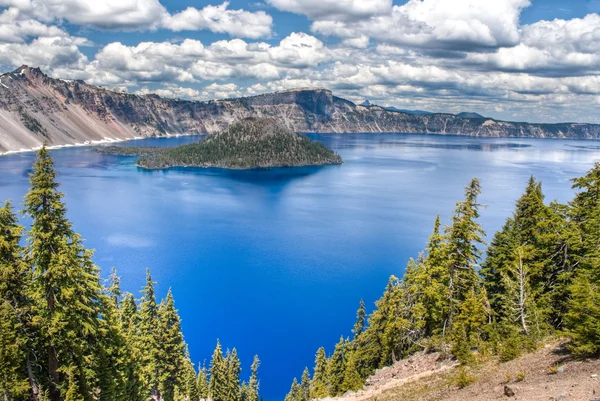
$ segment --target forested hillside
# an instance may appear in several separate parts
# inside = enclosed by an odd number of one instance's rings
[[[254,357],[248,381],[240,383],[241,366],[236,349],[223,351],[218,341],[209,367],[199,366],[197,372],[191,359],[182,333],[180,318],[171,292],[159,303],[156,298],[152,279],[148,271],[141,299],[137,300],[132,293],[122,293],[117,275],[114,269],[107,286],[103,285],[99,272],[92,260],[92,252],[83,246],[82,240],[66,217],[66,209],[50,156],[44,147],[40,152],[30,176],[31,188],[25,199],[23,211],[32,221],[26,234],[9,201],[0,210],[0,398],[4,401],[144,401],[196,401],[210,397],[214,401],[258,401],[258,357]]]
[[[541,183],[531,178],[522,197],[517,201],[514,213],[494,236],[487,250],[487,259],[481,260],[485,234],[478,222],[481,206],[478,202],[480,182],[474,178],[465,189],[465,199],[457,204],[449,225],[443,228],[438,216],[435,221],[432,235],[424,252],[409,261],[402,279],[391,276],[382,297],[376,303],[375,310],[368,316],[362,300],[358,310],[352,338],[341,337],[332,354],[328,356],[324,347],[317,351],[312,377],[308,369],[304,370],[301,381],[294,380],[285,401],[301,401],[339,395],[362,388],[366,379],[376,371],[418,351],[436,351],[453,356],[464,366],[472,364],[477,358],[496,357],[505,362],[533,350],[549,336],[560,334],[570,337],[569,350],[576,356],[592,356],[600,353],[600,162],[585,175],[572,181],[577,194],[569,204],[545,203]],[[466,372],[460,379],[465,386],[469,378]]]

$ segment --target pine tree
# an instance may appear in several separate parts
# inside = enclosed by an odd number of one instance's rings
[[[456,317],[452,335],[453,345],[452,352],[462,364],[471,362],[471,351],[472,347],[478,347],[482,342],[483,327],[488,323],[489,312],[485,305],[487,301],[484,290],[483,293],[476,288],[471,288],[465,299],[460,305],[459,313]]]
[[[480,205],[476,202],[481,191],[479,180],[475,177],[465,189],[465,200],[457,203],[451,226],[447,229],[448,281],[448,311],[444,328],[453,328],[455,317],[460,313],[461,305],[470,294],[472,290],[479,287],[481,283],[476,267],[481,256],[481,252],[477,246],[485,243],[483,237],[485,233],[477,222]]]
[[[329,383],[328,392],[330,396],[334,397],[342,394],[342,388],[344,379],[346,360],[345,362],[346,346],[346,342],[342,336],[337,344],[336,344],[334,352],[328,361],[327,372]]]
[[[364,330],[365,326],[366,310],[365,305],[363,299],[362,300],[361,298],[359,307],[356,314],[356,322],[352,330],[353,335],[354,333],[354,338],[358,337]]]
[[[390,345],[391,343],[389,328],[392,321],[393,323],[393,312],[396,308],[398,285],[399,280],[395,276],[391,276],[389,280],[383,295],[375,304],[376,308],[371,314],[368,319],[368,327],[353,343],[353,352],[355,356],[357,368],[361,377],[365,378],[372,374],[375,370],[388,364],[392,358]]]
[[[120,324],[120,330],[124,338],[124,348],[125,358],[124,375],[126,384],[124,394],[124,399],[128,401],[145,401],[149,392],[142,382],[142,360],[140,339],[138,333],[139,318],[137,308],[133,294],[128,293],[123,296],[119,318]]]
[[[502,294],[502,306],[504,312],[511,324],[516,324],[524,335],[530,335],[533,329],[539,336],[539,325],[538,314],[531,286],[531,275],[530,268],[527,264],[529,247],[518,247],[514,252],[513,260],[507,264],[506,269],[502,274],[503,288],[506,290]]]
[[[305,367],[301,379],[300,387],[301,391],[301,400],[305,401],[309,401],[311,399],[310,394],[311,384],[312,380],[311,380],[309,371],[308,367]]]
[[[108,289],[106,294],[102,294],[100,298],[100,308],[102,312],[103,318],[100,323],[98,339],[96,345],[97,363],[95,367],[98,377],[97,387],[100,389],[98,397],[98,401],[122,401],[129,400],[125,398],[127,390],[126,385],[128,370],[128,361],[129,355],[126,348],[125,339],[122,334],[119,319],[119,311],[114,302],[114,298],[108,294]]]
[[[240,361],[238,357],[236,348],[233,348],[232,352],[228,354],[226,359],[227,371],[227,381],[226,385],[227,389],[227,401],[238,401],[240,397],[240,382],[241,366]]]
[[[311,383],[310,394],[310,398],[323,398],[327,397],[328,393],[327,361],[325,350],[322,346],[318,350],[316,354],[315,365],[313,376]]]
[[[31,303],[29,296],[32,287],[30,271],[22,258],[23,251],[20,244],[23,228],[17,224],[17,219],[12,210],[11,203],[7,202],[4,207],[0,208],[0,395],[3,400],[24,399],[29,387],[26,364],[29,356],[32,352],[31,340],[27,330],[31,325],[30,319],[31,313]]]
[[[594,167],[583,177],[574,180],[573,188],[579,190],[571,204],[571,220],[577,229],[574,244],[575,262],[578,266],[575,278],[570,286],[571,296],[568,303],[569,309],[566,316],[567,331],[573,341],[572,350],[576,353],[582,355],[591,355],[600,353],[600,297],[599,293],[600,285],[600,163],[596,163]]]
[[[359,373],[357,367],[355,353],[350,353],[346,363],[344,374],[344,379],[342,383],[342,394],[348,391],[357,391],[363,388],[363,382],[364,382]]]
[[[158,312],[158,353],[159,389],[164,401],[173,401],[175,397],[175,388],[183,385],[182,380],[185,374],[185,344],[182,336],[180,318],[174,304],[174,300],[170,288],[166,298],[160,305]]]
[[[141,300],[139,313],[137,317],[138,324],[137,333],[137,339],[136,343],[139,348],[140,362],[141,367],[140,369],[142,384],[146,390],[148,395],[157,395],[159,390],[160,382],[160,368],[161,364],[159,350],[160,346],[157,329],[159,325],[159,317],[158,308],[154,291],[154,283],[148,270],[146,272],[146,284],[142,291],[143,295]]]
[[[568,334],[572,340],[570,348],[575,354],[583,356],[591,356],[600,354],[600,279],[599,274],[588,269],[582,269],[577,275],[570,288],[572,296],[569,302],[569,307],[566,317]]]
[[[566,219],[558,211],[559,207],[555,204],[550,206],[545,205],[541,184],[531,177],[524,193],[518,201],[512,217],[508,219],[501,231],[496,234],[488,250],[488,255],[481,272],[490,298],[491,307],[499,321],[507,320],[511,321],[512,317],[504,315],[508,310],[502,306],[510,289],[505,287],[507,273],[514,265],[514,249],[520,249],[522,253],[522,264],[528,268],[530,291],[530,305],[536,309],[539,330],[544,330],[545,326],[551,325],[559,329],[562,325],[563,306],[570,267],[569,257],[564,257],[568,239],[565,235],[567,231]]]
[[[189,353],[189,349],[186,347],[184,364],[185,368],[184,375],[184,401],[198,401],[202,398],[200,393],[199,384],[197,378],[195,369],[190,357]]]
[[[441,222],[438,214],[434,224],[434,229],[426,249],[426,255],[422,263],[421,273],[419,279],[414,281],[416,285],[421,287],[422,295],[420,302],[423,306],[425,315],[424,317],[425,323],[423,329],[423,336],[429,336],[442,333],[444,321],[448,313],[446,300],[449,296],[448,289],[448,284],[450,279],[447,264],[447,251],[444,237],[440,232]]]
[[[121,301],[122,293],[120,285],[120,278],[117,274],[116,270],[113,266],[109,279],[109,285],[107,289],[107,293],[108,293],[116,309],[119,310]]]
[[[228,369],[227,364],[222,352],[221,346],[219,341],[218,341],[212,357],[210,365],[209,398],[210,396],[211,401],[230,401],[228,398]]]
[[[205,365],[199,367],[197,379],[197,386],[199,394],[199,399],[205,400],[209,398],[209,377],[208,372]]]
[[[251,367],[251,375],[248,384],[248,394],[247,401],[259,401],[259,389],[260,385],[258,377],[258,369],[260,365],[260,360],[258,356],[259,355],[255,355]]]
[[[284,400],[285,401],[304,401],[302,390],[300,386],[297,381],[297,378],[294,378],[289,392],[286,396]]]
[[[35,296],[38,307],[41,329],[46,356],[49,397],[50,401],[61,401],[61,393],[68,394],[71,399],[91,399],[91,390],[97,383],[97,378],[94,370],[96,345],[98,341],[98,328],[101,322],[100,299],[102,291],[98,269],[91,261],[92,253],[83,247],[80,238],[72,229],[71,224],[66,217],[66,208],[62,201],[63,194],[59,192],[52,160],[46,149],[41,148],[30,175],[31,188],[25,198],[25,211],[32,219],[27,248],[27,257],[34,269]]]

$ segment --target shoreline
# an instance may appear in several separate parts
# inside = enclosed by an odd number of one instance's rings
[[[174,168],[180,168],[185,169],[189,168],[206,169],[216,169],[236,171],[241,171],[260,170],[267,169],[286,168],[309,167],[341,166],[344,162],[342,161],[338,163],[311,164],[289,165],[275,165],[263,166],[241,167],[234,167],[219,165],[175,165],[157,168],[146,167],[140,165],[136,162],[135,167],[148,171],[155,171],[166,170]]]
[[[58,145],[54,145],[46,146],[46,149],[52,150],[75,147],[90,147],[98,145],[131,141],[136,140],[149,139],[172,138],[199,135],[206,135],[202,133],[195,133],[193,134],[168,134],[161,136],[147,136],[149,137],[138,136],[130,138],[119,139],[115,138],[105,138],[101,140],[91,140],[81,143]],[[11,150],[4,152],[0,152],[0,157],[26,153],[39,151],[42,147],[42,145],[31,148],[22,148],[18,150]]]
[[[600,141],[600,137],[596,138],[578,138],[556,137],[538,137],[516,136],[484,136],[466,135],[451,133],[434,133],[390,132],[298,132],[301,134],[337,135],[360,134],[399,134],[425,136],[446,136],[470,138],[485,139],[522,139],[545,140],[572,141]],[[206,133],[195,133],[191,134],[167,134],[163,136],[153,137],[143,137],[139,136],[135,137],[122,139],[110,138],[105,138],[101,140],[96,140],[86,141],[82,143],[46,146],[47,149],[52,150],[73,147],[82,147],[124,142],[143,139],[150,139],[171,138],[200,135],[209,135]],[[4,152],[0,152],[0,157],[24,153],[33,152],[40,150],[42,146],[37,146],[32,148],[22,148],[18,150],[11,150]]]

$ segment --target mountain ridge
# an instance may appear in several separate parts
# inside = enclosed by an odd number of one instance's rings
[[[220,132],[236,122],[251,117],[276,119],[293,131],[322,133],[377,132],[398,132],[428,134],[448,134],[472,136],[598,139],[600,135],[600,124],[572,123],[544,124],[509,122],[485,118],[480,120],[464,118],[455,115],[442,113],[418,115],[389,110],[379,106],[361,106],[335,95],[328,89],[302,88],[267,94],[232,99],[197,101],[163,98],[155,94],[143,95],[119,92],[91,85],[79,80],[65,80],[48,77],[40,69],[24,66],[0,76],[0,153],[31,150],[44,144],[51,146],[85,145],[95,143],[142,138]]]

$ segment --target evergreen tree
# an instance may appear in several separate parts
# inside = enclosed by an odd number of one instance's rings
[[[0,208],[0,396],[3,400],[24,399],[29,387],[26,365],[29,357],[32,353],[32,346],[28,329],[31,325],[31,302],[29,296],[32,287],[30,271],[22,258],[23,251],[20,244],[23,228],[17,224],[17,219],[12,210],[11,203],[7,202],[4,207]]]
[[[289,392],[286,396],[284,400],[285,401],[305,401],[303,397],[301,386],[297,383],[297,378],[294,378]]]
[[[139,316],[133,294],[128,293],[123,296],[119,318],[120,324],[120,330],[124,338],[124,351],[126,355],[124,367],[123,366],[126,385],[125,384],[124,399],[128,401],[145,401],[149,392],[142,381],[142,364],[143,358],[141,354],[141,345],[138,331],[139,321]]]
[[[174,300],[170,288],[165,301],[161,303],[158,311],[159,321],[157,336],[158,336],[158,359],[157,363],[159,375],[159,389],[164,401],[173,401],[175,397],[175,388],[183,385],[182,380],[185,374],[185,344],[182,336],[180,319],[177,311],[174,305]]]
[[[137,317],[137,345],[139,349],[140,361],[141,369],[140,370],[142,383],[147,392],[147,395],[158,395],[159,388],[161,379],[160,374],[160,366],[161,364],[159,351],[160,343],[157,330],[159,323],[159,317],[158,308],[154,291],[154,283],[148,269],[146,272],[146,284],[142,290],[143,296],[141,300],[139,313]]]
[[[466,295],[465,299],[460,305],[460,309],[459,313],[456,317],[452,335],[453,345],[452,351],[459,361],[463,363],[469,363],[471,360],[471,348],[479,346],[482,342],[483,327],[487,324],[489,315],[486,306],[487,298],[486,300],[485,291],[482,292],[473,287]]]
[[[199,398],[205,400],[209,398],[209,375],[207,370],[204,365],[199,367],[197,382],[197,386],[199,393]]]
[[[309,371],[308,367],[305,367],[301,379],[300,387],[301,391],[301,400],[305,401],[309,401],[311,399],[310,394],[311,384],[312,380],[311,380]]]
[[[344,374],[344,378],[342,384],[342,394],[348,391],[357,391],[363,387],[363,380],[358,371],[357,366],[357,361],[354,353],[350,353],[346,363]]]
[[[247,401],[259,401],[259,388],[260,384],[258,378],[258,369],[260,365],[260,360],[258,356],[259,355],[255,355],[251,367],[251,374],[248,385],[248,392]]]
[[[62,393],[73,399],[91,400],[91,390],[97,383],[98,378],[94,369],[96,346],[98,342],[98,328],[101,324],[100,298],[102,291],[97,267],[91,261],[92,253],[82,246],[80,237],[75,233],[66,217],[66,208],[62,201],[63,194],[59,192],[52,160],[46,149],[41,148],[30,175],[31,188],[25,198],[25,211],[32,219],[27,248],[27,258],[34,270],[35,295],[46,355],[48,386],[50,401],[61,401]]]
[[[199,384],[196,374],[194,366],[189,355],[189,351],[186,346],[184,366],[184,379],[183,392],[185,396],[183,397],[185,401],[198,401],[202,398],[200,393]]]
[[[327,374],[329,381],[329,385],[328,392],[330,396],[334,397],[342,394],[342,388],[344,379],[346,360],[345,362],[346,346],[346,342],[342,336],[337,344],[336,344],[334,352],[328,361]]]
[[[327,361],[325,350],[322,346],[318,350],[316,354],[315,365],[313,376],[311,383],[310,392],[310,398],[323,398],[327,397],[328,393]]]
[[[100,298],[100,307],[102,312],[103,318],[100,323],[98,340],[96,345],[97,363],[95,369],[98,375],[98,381],[97,386],[99,389],[98,401],[129,401],[126,397],[127,389],[128,361],[129,355],[126,348],[125,339],[120,329],[119,318],[119,312],[111,295],[107,294],[102,294]]]
[[[354,333],[354,338],[358,337],[364,330],[365,326],[366,311],[365,306],[363,299],[361,299],[360,302],[359,309],[357,310],[356,317],[356,322],[352,330],[353,335]]]
[[[530,247],[518,247],[514,252],[513,261],[507,265],[505,270],[502,275],[502,279],[504,291],[501,295],[502,305],[504,312],[511,324],[516,324],[522,333],[526,335],[530,334],[532,330],[539,334],[539,327],[538,314],[530,282],[530,268],[525,261],[529,259],[526,253]]]
[[[420,299],[423,308],[425,321],[423,331],[423,336],[429,336],[441,333],[443,329],[444,321],[448,313],[446,301],[449,297],[448,288],[448,284],[450,279],[447,264],[447,251],[444,237],[440,232],[441,222],[438,214],[434,224],[434,229],[426,249],[426,255],[422,263],[422,267],[419,271],[419,275],[414,278],[414,285],[419,287],[422,292]]]
[[[514,265],[515,249],[520,249],[523,266],[527,267],[530,287],[530,304],[536,311],[537,327],[541,330],[549,324],[559,329],[562,325],[563,302],[570,273],[570,262],[564,251],[567,245],[568,230],[566,220],[557,209],[561,209],[557,205],[545,206],[541,184],[531,177],[524,194],[517,202],[515,211],[512,217],[508,219],[502,230],[496,234],[488,250],[487,258],[482,267],[482,273],[492,309],[498,319],[512,321],[512,316],[506,316],[507,309],[502,305],[511,290],[504,285],[511,282],[505,279]]]
[[[221,346],[218,340],[217,344],[212,356],[210,367],[209,396],[212,401],[230,401],[228,398],[228,369],[227,364],[222,352]]]
[[[570,287],[571,296],[568,303],[569,310],[566,316],[567,332],[573,340],[572,349],[575,353],[583,355],[591,355],[600,353],[600,297],[599,293],[600,285],[600,163],[596,163],[594,167],[583,177],[574,180],[573,188],[579,190],[571,204],[571,219],[576,228],[575,240],[573,245],[575,262],[578,266],[575,278]]]
[[[486,235],[478,223],[480,205],[476,202],[481,191],[479,180],[475,177],[465,189],[465,200],[457,204],[452,220],[452,224],[447,230],[447,258],[449,279],[448,286],[448,311],[444,328],[453,328],[455,318],[460,312],[461,305],[473,289],[478,288],[481,283],[476,267],[481,256],[478,246],[485,243],[482,236]]]
[[[226,359],[227,373],[227,401],[238,401],[240,397],[240,381],[241,365],[235,348],[233,348],[232,352],[228,354]]]
[[[108,293],[115,307],[118,311],[120,309],[120,305],[122,294],[120,283],[120,278],[117,274],[116,270],[113,266],[109,279],[109,285],[107,289],[107,293]]]

